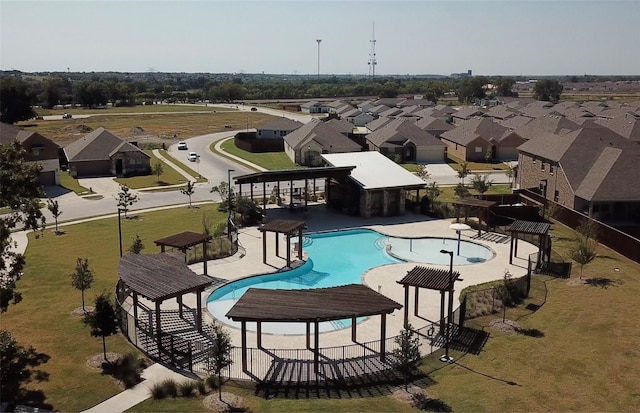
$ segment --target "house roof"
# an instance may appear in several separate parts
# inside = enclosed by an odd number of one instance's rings
[[[505,127],[514,130],[516,130],[526,125],[535,119],[530,117],[521,115],[518,115],[513,117],[503,120],[500,124]]]
[[[373,189],[396,188],[421,188],[426,186],[426,182],[412,173],[408,171],[385,156],[376,151],[367,151],[365,152],[339,153],[321,155],[324,160],[329,164],[336,167],[345,166],[356,166],[351,172],[350,179],[362,188],[366,190]]]
[[[354,125],[346,120],[340,119],[331,119],[327,121],[326,120],[325,124],[340,133],[345,135],[351,134],[353,131]]]
[[[11,124],[4,123],[0,123],[0,144],[6,144],[11,142],[16,139],[18,134],[21,130],[21,129]]]
[[[456,126],[448,123],[439,118],[427,117],[419,120],[414,123],[421,129],[431,133],[436,136],[446,131],[456,128]],[[437,134],[432,132],[432,131],[437,132]]]
[[[43,136],[37,132],[31,131],[24,130],[19,131],[16,138],[27,151],[25,159],[28,161],[40,161],[53,159],[57,161],[59,157],[59,152],[60,146],[51,140]],[[39,147],[41,149],[37,155],[34,155],[31,150],[35,147]]]
[[[457,119],[469,120],[474,117],[481,116],[486,116],[485,112],[479,108],[474,106],[464,107],[457,111],[451,114],[451,116]]]
[[[288,131],[292,131],[300,127],[304,124],[302,123],[285,117],[281,117],[266,123],[262,125],[257,128],[259,130]]]
[[[640,116],[637,117],[627,113],[622,116],[611,119],[607,118],[601,118],[595,121],[595,123],[608,128],[630,140],[640,142]]]
[[[637,184],[637,171],[640,160],[640,151],[631,151],[610,147],[605,147],[591,167],[578,187],[575,191],[575,195],[581,198],[591,201],[637,201],[640,197],[640,185]]]
[[[384,126],[393,120],[393,118],[385,117],[379,117],[366,124],[366,126],[370,131],[374,131]]]
[[[517,133],[525,139],[529,140],[534,139],[542,135],[557,134],[562,134],[579,129],[581,127],[574,122],[562,116],[548,116],[546,115],[532,120],[522,127],[516,129]]]
[[[149,157],[139,148],[114,135],[102,127],[100,127],[74,142],[65,147],[64,150],[68,161],[72,162],[85,161],[106,160],[118,152],[140,152]]]
[[[284,141],[295,150],[303,147],[313,141],[327,150],[331,147],[345,149],[351,149],[355,151],[361,150],[361,146],[354,142],[320,120],[313,118],[310,122],[284,136]]]
[[[482,118],[476,118],[468,120],[450,131],[444,132],[441,136],[442,138],[465,146],[478,138],[482,138],[488,142],[492,140],[498,142],[503,138],[509,135],[510,130],[506,127],[502,126],[489,118],[484,117]]]
[[[413,143],[418,147],[444,147],[445,145],[437,138],[428,132],[423,130],[410,121],[411,120],[399,119],[395,119],[368,135],[366,139],[378,147],[386,144],[393,143],[403,145],[407,140]]]

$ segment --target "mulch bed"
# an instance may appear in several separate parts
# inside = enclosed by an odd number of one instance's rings
[[[497,330],[506,334],[510,334],[515,332],[520,329],[520,325],[515,321],[507,319],[503,321],[500,317],[500,319],[495,319],[490,322],[489,326]]]
[[[73,310],[72,310],[71,314],[76,317],[83,317],[88,314],[92,313],[95,309],[94,306],[85,306],[85,307],[84,311],[82,307],[78,307]]]
[[[103,354],[103,353],[96,354],[88,359],[86,363],[89,367],[96,369],[102,370],[102,366],[105,361],[113,363],[119,360],[119,359],[125,355],[119,353],[113,352],[106,352],[107,357],[106,361]]]

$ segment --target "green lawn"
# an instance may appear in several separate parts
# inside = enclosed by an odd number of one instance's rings
[[[239,157],[269,170],[289,169],[304,168],[292,162],[284,152],[254,153],[248,152],[238,148],[235,145],[233,139],[230,139],[222,143],[221,148],[228,153]],[[215,143],[211,145],[211,150],[224,156],[224,154],[220,153],[215,150]]]
[[[84,326],[81,320],[71,315],[71,311],[81,305],[81,293],[72,287],[69,274],[74,270],[76,258],[87,257],[95,275],[94,285],[85,294],[87,303],[92,305],[96,296],[103,292],[113,293],[117,281],[118,251],[118,223],[115,217],[85,223],[59,227],[66,233],[58,237],[46,230],[43,236],[36,237],[34,233],[29,234],[29,243],[26,253],[26,265],[22,279],[18,283],[18,289],[23,295],[23,301],[10,307],[1,317],[2,328],[7,329],[19,343],[33,346],[36,350],[49,356],[50,360],[40,368],[50,375],[48,381],[32,383],[27,387],[44,392],[43,404],[49,404],[54,410],[72,412],[86,409],[122,391],[111,378],[87,367],[85,363],[88,358],[102,351],[101,340],[90,336],[88,327]],[[225,221],[226,215],[217,211],[217,203],[189,209],[184,207],[141,214],[131,214],[135,219],[122,219],[123,249],[127,250],[137,233],[146,247],[144,253],[159,252],[159,248],[153,245],[153,240],[184,231],[202,232],[203,214],[207,213],[213,223]],[[127,352],[135,350],[122,335],[107,337],[107,351]]]
[[[170,155],[168,151],[164,150],[160,150],[161,155],[178,166],[184,171],[193,177],[195,182],[207,182],[206,178],[200,177],[198,173],[189,167],[180,162],[171,155]],[[196,167],[197,170],[197,164]]]
[[[134,189],[162,186],[176,185],[186,183],[187,179],[181,174],[167,164],[163,163],[163,172],[160,176],[160,180],[158,182],[157,176],[152,174],[148,175],[135,176],[123,178],[116,178],[115,181],[122,185],[126,185],[131,188]],[[144,152],[150,156],[150,160],[152,167],[159,160],[151,150],[145,150]],[[177,165],[181,165],[178,162]]]
[[[458,199],[454,192],[454,186],[440,186],[440,196],[438,197],[438,201],[443,202],[450,202]],[[491,186],[485,194],[489,195],[492,194],[511,194],[512,192],[510,185],[504,184],[491,185]],[[469,186],[467,186],[472,195],[480,195],[477,191]],[[469,185],[468,179],[465,179],[465,184]],[[421,195],[423,195],[423,191],[421,191]]]
[[[65,188],[76,193],[76,194],[80,195],[89,193],[89,189],[85,188],[86,187],[81,186],[76,178],[71,177],[68,171],[60,171],[60,185]]]

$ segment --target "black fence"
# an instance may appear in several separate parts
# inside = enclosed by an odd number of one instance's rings
[[[394,357],[393,351],[397,348],[396,337],[390,337],[385,339],[385,356],[382,362],[380,355],[380,340],[320,348],[318,371],[314,370],[314,351],[307,349],[281,349],[247,348],[247,369],[242,368],[242,348],[232,346],[232,358],[234,362],[222,372],[223,376],[233,379],[248,380],[260,383],[317,382],[321,381],[338,383],[356,378],[367,377],[393,371]],[[127,292],[118,287],[116,291],[117,315],[122,334],[134,345],[151,358],[174,368],[191,372],[202,377],[209,376],[208,358],[213,342],[210,325],[204,325],[202,333],[197,331],[195,321],[195,310],[183,309],[183,317],[179,317],[178,310],[161,310],[162,332],[155,331],[155,310],[139,304],[137,320],[133,314],[132,301]],[[419,339],[423,356],[445,346],[447,334],[446,320],[442,323],[432,323],[415,330]],[[464,309],[458,308],[453,314],[453,322],[451,326],[451,347],[463,350],[467,344],[469,332],[464,329]]]

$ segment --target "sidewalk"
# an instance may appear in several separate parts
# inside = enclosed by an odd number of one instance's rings
[[[223,143],[230,139],[233,139],[233,137],[229,137],[229,138],[218,140],[215,146],[215,150],[223,154],[227,157],[241,164],[254,169],[257,171],[262,172],[267,171],[267,169],[260,166],[256,164],[250,162],[244,159],[226,152],[221,148],[222,143]]]
[[[194,180],[193,176],[192,176],[186,172],[179,166],[162,155],[158,149],[153,149],[152,152],[157,158],[171,167],[183,176],[187,181],[191,181]]]

